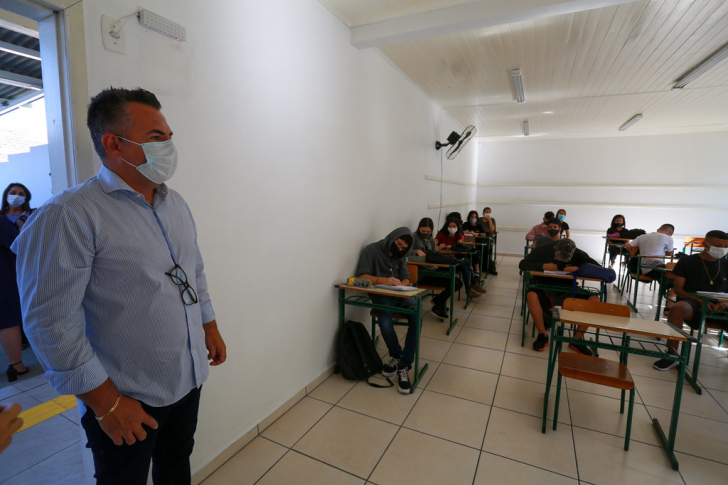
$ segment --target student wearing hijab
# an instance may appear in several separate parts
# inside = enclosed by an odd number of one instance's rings
[[[423,218],[419,223],[413,238],[413,244],[408,254],[408,257],[416,256],[425,257],[430,254],[437,253],[438,251],[435,240],[432,236],[434,224],[431,218]],[[417,283],[430,286],[440,286],[446,288],[432,299],[433,304],[432,313],[442,319],[448,319],[447,302],[451,293],[449,278],[441,278],[433,276],[427,276],[419,279]],[[459,278],[455,278],[455,291],[457,291],[462,287],[462,283]]]

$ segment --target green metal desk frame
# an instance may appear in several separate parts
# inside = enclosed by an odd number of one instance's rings
[[[412,383],[412,393],[429,367],[427,363],[420,368],[419,364],[420,348],[420,339],[422,320],[422,298],[430,294],[430,290],[421,290],[415,297],[417,300],[417,309],[413,311],[402,308],[376,304],[372,302],[369,296],[363,295],[350,296],[347,298],[345,294],[347,290],[367,293],[366,289],[360,288],[344,287],[344,285],[338,285],[334,286],[339,290],[338,303],[339,301],[339,329],[343,328],[345,320],[345,307],[346,305],[393,312],[408,315],[416,315],[417,319],[419,323],[416,334],[415,360],[413,364],[414,370],[414,377]],[[382,293],[383,296],[398,296],[392,292],[387,293]],[[395,319],[395,325],[400,324]]]
[[[626,289],[628,296],[631,290],[631,280],[635,279],[633,300],[630,302],[628,297],[627,300],[627,304],[631,307],[633,311],[637,312],[636,305],[638,293],[638,289],[640,281],[639,277],[633,277],[628,268],[624,275],[624,280],[619,287],[621,295],[624,295],[625,288]],[[641,276],[642,262],[645,259],[668,259],[666,258],[674,259],[674,256],[645,256],[637,255],[638,263],[636,274]],[[642,280],[642,283],[648,283],[657,282],[658,280],[650,278],[650,281]],[[666,273],[662,272],[660,281],[659,282],[661,286]],[[660,270],[665,268],[653,268],[652,271],[656,270]],[[660,299],[661,295],[659,295],[658,300]],[[621,270],[621,263],[620,265],[620,272]],[[661,291],[662,285],[659,291]]]
[[[705,332],[706,321],[708,313],[708,302],[714,302],[725,301],[727,300],[713,298],[708,296],[695,293],[687,293],[691,296],[702,299],[702,303],[701,320],[697,335],[697,342],[694,360],[691,372],[686,375],[687,382],[693,387],[697,394],[702,394],[702,390],[698,382],[698,375],[702,346],[703,336]],[[725,320],[728,321],[728,312],[717,312],[709,315],[711,319]],[[688,349],[688,360],[690,353],[690,349]],[[690,331],[692,336],[693,330]]]
[[[454,316],[455,280],[456,282],[456,270],[460,263],[450,265],[432,264],[409,261],[408,264],[413,264],[419,267],[418,272],[418,278],[425,276],[434,277],[442,279],[449,279],[450,283],[450,299],[449,308],[450,312],[449,317],[450,321],[447,335],[450,335],[451,331],[456,325],[458,321]],[[445,273],[442,271],[432,270],[426,269],[429,267],[444,268],[446,265],[449,271]]]
[[[571,294],[572,288],[570,287],[549,285],[541,283],[532,283],[532,271],[524,271],[524,276],[522,298],[522,313],[523,317],[521,347],[525,345],[525,331],[530,314],[528,310],[526,299],[527,294],[531,289],[538,289],[567,294]],[[606,301],[606,282],[599,280],[587,280],[581,279],[582,287],[577,286],[576,294],[581,295],[598,295],[601,301]],[[600,290],[596,290],[589,288],[583,286],[586,281],[600,281]],[[537,271],[535,277],[557,277],[554,275],[545,275]],[[531,335],[535,334],[535,324]],[[558,277],[558,279],[567,279],[563,277]],[[568,278],[573,280],[573,277]]]
[[[665,321],[665,323],[687,339],[683,346],[681,355],[677,355],[670,352],[666,344],[658,341],[632,337],[626,333],[622,333],[622,338],[615,337],[606,332],[602,333],[602,341],[596,340],[591,344],[601,349],[612,350],[620,354],[619,361],[627,366],[628,354],[642,355],[658,359],[676,360],[683,364],[688,363],[690,343],[695,339]],[[583,340],[574,338],[572,329],[565,329],[565,323],[558,319],[558,313],[555,311],[555,320],[551,330],[551,344],[549,350],[547,377],[544,398],[544,407],[542,423],[542,433],[546,433],[549,394],[554,371],[562,344],[583,343]],[[673,400],[673,404],[669,432],[666,436],[657,418],[653,418],[652,422],[673,469],[677,472],[679,465],[674,450],[683,385],[686,378],[685,373],[686,365],[680,365]],[[622,391],[622,412],[624,404],[624,391]]]

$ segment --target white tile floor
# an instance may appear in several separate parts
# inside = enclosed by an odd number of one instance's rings
[[[430,366],[414,395],[400,395],[395,388],[377,389],[332,375],[214,473],[203,485],[254,484],[465,484],[470,485],[503,484],[724,484],[728,482],[728,348],[719,349],[714,339],[705,341],[700,379],[706,390],[699,396],[689,386],[685,386],[677,439],[680,472],[673,472],[651,426],[651,417],[668,423],[676,372],[654,371],[650,359],[631,355],[629,367],[638,382],[630,452],[622,451],[626,416],[619,414],[618,391],[581,382],[565,380],[557,431],[540,432],[542,403],[546,373],[546,354],[532,351],[529,324],[525,347],[520,347],[521,329],[519,281],[517,266],[519,258],[504,257],[499,261],[499,276],[487,278],[488,293],[464,310],[462,301],[457,303],[459,324],[448,337],[445,324],[428,315],[423,323],[422,356]],[[78,484],[80,438],[70,416],[56,416],[44,426],[39,425],[15,436],[13,455],[0,455],[0,484]],[[14,390],[0,389],[0,399],[35,402],[47,395],[41,381],[31,381]],[[640,289],[640,317],[654,318],[652,293],[645,287]],[[624,302],[615,291],[610,291],[609,302]]]

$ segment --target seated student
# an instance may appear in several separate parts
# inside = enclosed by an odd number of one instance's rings
[[[551,241],[532,250],[519,264],[519,268],[524,271],[563,271],[570,273],[587,263],[598,265],[587,253],[576,248],[575,243],[570,239],[558,239],[558,232],[556,235],[557,241]],[[543,312],[563,303],[566,298],[571,297],[569,292],[557,292],[535,289],[528,292],[526,296],[528,308],[538,331],[538,335],[532,346],[535,351],[542,351],[549,344],[544,321]],[[547,284],[553,286],[572,287],[573,280],[548,278]],[[592,352],[587,346],[579,344],[570,344],[569,347],[581,354],[591,356]],[[574,338],[582,338],[587,326],[579,326],[574,334]],[[599,297],[595,295],[587,297],[583,295],[577,295],[577,298],[593,300],[599,300]]]
[[[702,309],[702,300],[687,294],[700,291],[719,292],[728,292],[728,261],[724,258],[728,253],[728,234],[719,230],[712,230],[705,235],[704,251],[680,258],[673,270],[675,277],[673,289],[678,301],[671,307],[667,321],[681,330],[684,322],[695,330],[699,329]],[[665,371],[678,366],[678,361],[662,359],[654,363],[654,368]],[[728,302],[710,303],[708,305],[708,320],[711,312],[728,312]],[[678,341],[669,340],[668,344],[673,352],[677,353]],[[724,329],[728,330],[728,321],[717,321]]]
[[[477,211],[469,211],[468,217],[466,222],[461,225],[461,230],[464,235],[468,235],[472,236],[471,242],[475,242],[475,237],[479,234],[485,233],[484,227],[480,224],[478,215]],[[476,273],[480,273],[479,262],[475,262],[473,265]]]
[[[674,232],[674,226],[670,224],[663,224],[656,232],[640,235],[635,239],[625,244],[625,249],[629,251],[633,248],[639,248],[639,254],[643,256],[671,256],[674,251],[672,235]],[[665,266],[665,260],[656,258],[635,258],[630,261],[630,270],[636,272],[638,265],[641,267],[641,274],[655,278],[659,278],[660,274],[652,271],[656,266]]]
[[[362,250],[356,272],[357,277],[368,278],[374,284],[381,284],[393,286],[411,284],[406,255],[413,243],[413,238],[409,228],[401,227],[391,232],[386,238],[368,245]],[[394,312],[378,310],[378,321],[383,339],[387,346],[390,357],[389,362],[382,368],[382,375],[389,377],[397,375],[399,393],[408,394],[412,391],[408,373],[414,361],[417,333],[420,324],[415,315],[407,315],[408,325],[404,349],[400,346],[399,339],[394,329],[393,320]],[[382,295],[369,294],[372,302],[383,305],[415,310],[417,305],[416,300]]]
[[[445,223],[436,236],[437,247],[439,251],[448,250],[454,245],[461,241],[463,238],[458,221],[454,218],[448,218]],[[467,291],[470,298],[478,298],[487,291],[477,283],[474,277],[469,259],[465,258],[464,264],[460,266],[466,291]]]
[[[549,211],[544,214],[543,222],[535,226],[529,231],[525,237],[525,239],[529,241],[533,241],[539,237],[548,237],[547,227],[548,221],[554,219],[554,213],[551,211]]]
[[[497,232],[496,220],[492,216],[492,211],[490,207],[485,207],[483,210],[483,217],[481,223],[486,231],[484,232],[491,234]],[[496,263],[495,256],[496,256],[493,252],[493,248],[491,244],[489,247],[490,254],[489,255],[490,260],[489,269],[489,273],[493,275],[498,275],[498,272],[496,270]]]
[[[436,243],[432,236],[434,224],[431,218],[424,218],[419,222],[417,230],[414,234],[412,247],[407,255],[408,257],[417,256],[425,257],[429,254],[438,252]],[[432,299],[433,304],[432,313],[442,319],[448,319],[447,302],[451,294],[450,283],[450,279],[431,276],[427,276],[418,279],[418,285],[439,286],[446,288]],[[462,287],[462,283],[459,278],[455,278],[455,291],[457,291]]]
[[[570,238],[570,229],[569,224],[565,221],[566,213],[565,209],[558,209],[556,216],[560,222],[561,226],[561,234],[565,234],[566,238]]]
[[[618,238],[624,238],[629,230],[625,228],[626,221],[623,215],[618,214],[613,217],[610,227],[606,232],[607,237]],[[621,243],[616,241],[612,244],[616,244],[618,246],[610,245],[608,249],[610,256],[610,266],[614,266],[617,257],[622,250]]]
[[[461,216],[460,212],[451,212],[447,214],[446,220],[452,218],[456,219],[459,226],[462,226],[463,222],[462,216]]]

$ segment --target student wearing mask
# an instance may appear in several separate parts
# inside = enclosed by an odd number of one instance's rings
[[[540,237],[548,237],[547,227],[548,221],[554,219],[555,217],[554,213],[551,211],[544,213],[543,222],[535,226],[529,231],[525,237],[525,239],[529,241],[533,241]]]
[[[616,238],[624,238],[628,230],[625,225],[626,221],[625,217],[620,214],[616,214],[613,218],[610,226],[606,233],[607,237]],[[616,246],[609,246],[608,250],[610,255],[610,266],[614,266],[617,257],[623,249],[619,244],[619,242],[615,242]]]
[[[700,291],[719,292],[728,292],[728,262],[725,257],[728,253],[728,234],[720,230],[712,230],[705,235],[704,251],[680,258],[673,271],[675,277],[673,289],[677,300],[670,309],[667,321],[678,328],[682,328],[684,324],[688,324],[693,330],[698,330],[701,322],[702,300],[688,294]],[[654,363],[653,367],[663,372],[678,366],[678,361],[662,359]],[[711,313],[728,311],[728,302],[711,303],[708,306],[708,321]],[[673,352],[677,353],[678,341],[669,340],[668,344]],[[717,321],[724,330],[728,330],[728,321]]]
[[[566,213],[565,209],[559,209],[556,216],[559,221],[561,225],[561,230],[560,234],[565,234],[567,238],[570,238],[570,229],[569,224],[565,221]]]
[[[407,286],[411,283],[410,274],[407,268],[407,253],[413,245],[413,236],[408,228],[401,227],[394,230],[382,240],[369,244],[362,250],[355,274],[359,277],[369,279],[372,283],[394,286],[402,285]],[[408,374],[414,360],[417,332],[421,322],[417,321],[416,315],[407,315],[408,325],[404,349],[400,345],[393,323],[394,312],[378,310],[378,322],[382,336],[388,349],[390,360],[382,369],[382,375],[389,377],[397,375],[399,393],[410,394],[411,384]],[[369,294],[373,303],[382,305],[403,308],[409,310],[416,310],[416,300],[382,295]]]
[[[430,254],[438,252],[436,243],[433,234],[434,222],[429,218],[424,218],[419,222],[417,230],[414,234],[412,247],[407,255],[409,257],[416,256],[425,257]],[[442,319],[448,319],[447,303],[451,293],[450,285],[451,283],[449,278],[442,278],[431,276],[426,276],[418,280],[418,284],[430,286],[440,286],[446,288],[441,292],[432,298],[433,306],[432,313]],[[459,278],[455,278],[455,291],[457,291],[462,287],[462,283]]]
[[[475,210],[469,212],[468,217],[466,222],[462,224],[461,229],[463,234],[472,236],[472,242],[475,242],[475,237],[479,234],[483,234],[485,231],[484,227],[480,224],[478,214]],[[475,273],[480,273],[480,267],[479,263],[473,263]]]
[[[496,222],[495,218],[492,217],[492,211],[490,207],[485,207],[483,210],[483,217],[481,223],[485,229],[485,232],[491,234],[495,233],[497,229]],[[489,273],[493,275],[498,275],[496,268],[496,263],[493,245],[489,245],[489,256],[490,260],[489,269]]]
[[[3,192],[2,203],[0,210],[0,216],[4,216],[16,225],[20,229],[33,211],[30,206],[31,194],[29,190],[23,184],[17,183],[10,183]]]
[[[453,245],[461,242],[463,238],[458,220],[454,218],[448,218],[445,223],[436,236],[437,247],[439,251],[451,249]],[[474,280],[474,278],[470,261],[466,259],[465,263],[460,267],[461,269],[465,288],[468,293],[470,298],[478,298],[487,291]]]
[[[519,269],[523,271],[563,271],[571,274],[581,266],[588,263],[599,265],[582,250],[577,249],[572,239],[560,239],[558,235],[558,220],[553,219],[547,226],[557,230],[551,241],[532,250],[519,264]],[[538,332],[537,338],[531,347],[537,351],[543,351],[549,343],[543,316],[543,312],[562,304],[564,300],[571,295],[567,292],[555,292],[538,289],[532,289],[526,295],[528,308]],[[551,286],[563,286],[567,288],[572,288],[572,280],[550,278],[543,282]],[[592,352],[587,346],[576,344],[569,344],[570,348],[583,355],[591,356]],[[574,334],[574,338],[582,338],[586,327],[580,326]],[[599,297],[595,295],[591,296],[577,295],[577,298],[599,301]]]

